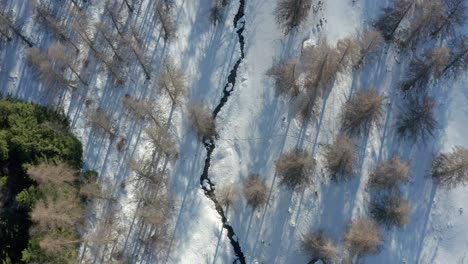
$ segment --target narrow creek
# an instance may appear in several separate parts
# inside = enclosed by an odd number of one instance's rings
[[[236,257],[233,263],[246,263],[245,257],[243,253],[238,239],[233,228],[228,222],[223,209],[216,197],[215,192],[215,186],[209,177],[209,171],[211,159],[211,156],[216,146],[215,143],[215,139],[211,138],[205,138],[203,142],[207,152],[203,172],[200,178],[200,184],[206,196],[214,202],[216,210],[221,217],[223,228],[227,230],[227,235],[234,250]],[[236,83],[237,73],[238,69],[244,58],[244,50],[245,40],[243,35],[245,28],[244,12],[245,8],[245,0],[239,0],[240,3],[239,8],[234,18],[233,23],[237,33],[241,57],[236,61],[227,78],[227,82],[223,89],[223,96],[218,104],[213,111],[213,116],[215,119],[228,100],[234,89]]]

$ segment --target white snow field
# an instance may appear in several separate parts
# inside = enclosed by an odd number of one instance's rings
[[[265,74],[275,59],[298,56],[305,39],[313,43],[324,37],[331,43],[370,28],[387,1],[365,0],[325,0],[316,14],[310,13],[308,21],[297,31],[285,36],[276,23],[273,14],[277,0],[245,0],[245,14],[239,23],[245,22],[245,56],[239,67],[233,92],[215,120],[220,134],[213,152],[208,175],[217,188],[233,183],[242,187],[243,180],[252,172],[259,173],[266,181],[270,189],[268,206],[251,210],[241,196],[231,208],[224,208],[224,212],[235,233],[247,263],[307,263],[311,260],[301,249],[301,237],[310,230],[324,229],[338,246],[344,248],[342,237],[350,220],[368,214],[369,195],[366,185],[369,174],[379,161],[397,154],[412,164],[412,179],[403,189],[403,196],[411,201],[412,208],[409,223],[405,228],[382,229],[385,242],[379,253],[359,259],[359,263],[468,263],[468,186],[463,186],[447,191],[434,185],[429,175],[432,159],[437,153],[450,151],[454,146],[468,147],[468,74],[462,71],[452,78],[445,77],[430,85],[429,91],[436,97],[438,127],[434,137],[425,142],[402,141],[395,134],[395,117],[399,110],[398,84],[402,79],[410,56],[396,53],[393,45],[384,45],[361,70],[338,75],[330,94],[324,99],[319,117],[305,126],[294,117],[292,103],[275,95],[274,83]],[[152,0],[135,0],[136,8],[133,14],[148,45],[148,53],[152,55],[152,67],[156,73],[162,58],[170,54],[185,72],[189,95],[184,105],[175,109],[172,119],[179,149],[178,160],[166,165],[170,170],[170,184],[175,206],[170,233],[172,240],[167,255],[156,258],[139,244],[138,223],[133,223],[135,212],[135,186],[123,183],[135,176],[126,164],[130,158],[140,159],[150,155],[150,146],[142,131],[142,125],[132,120],[122,109],[121,99],[125,94],[162,101],[167,107],[167,116],[170,110],[169,102],[148,91],[157,81],[156,77],[148,81],[137,64],[133,66],[125,85],[116,88],[103,72],[96,71],[89,74],[90,86],[73,93],[54,94],[42,86],[27,65],[23,51],[26,46],[18,39],[8,42],[0,42],[0,92],[22,100],[51,105],[56,97],[62,100],[61,109],[71,118],[73,132],[84,145],[84,168],[97,170],[101,184],[117,198],[114,217],[121,235],[116,243],[107,246],[81,245],[82,263],[113,263],[109,252],[124,247],[132,263],[234,263],[238,260],[213,202],[205,194],[199,183],[206,156],[205,146],[197,138],[190,125],[187,107],[191,102],[204,101],[212,110],[220,103],[230,70],[241,56],[239,40],[233,20],[243,1],[230,0],[220,25],[213,26],[208,18],[212,0],[176,0],[178,30],[176,39],[166,44],[153,20]],[[358,89],[374,87],[386,95],[385,115],[381,127],[373,127],[368,135],[358,140],[358,176],[349,182],[339,183],[330,182],[323,167],[323,145],[332,142],[339,131],[341,107],[348,97]],[[273,164],[281,153],[299,146],[311,152],[318,161],[317,176],[313,184],[302,192],[294,192],[279,185]],[[86,99],[94,99],[94,105],[110,109],[118,131],[128,142],[123,152],[116,151],[115,142],[88,126],[84,113]],[[52,40],[51,35],[32,20],[27,0],[0,0],[0,7],[13,12],[23,24],[23,32],[31,37],[36,46],[45,49]],[[89,233],[93,233],[106,213],[106,204],[95,204],[89,211]],[[88,0],[86,11],[98,22],[103,12],[103,1]],[[60,1],[48,0],[43,3],[54,2],[64,11],[67,5]]]

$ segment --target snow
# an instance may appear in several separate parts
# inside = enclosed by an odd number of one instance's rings
[[[392,129],[399,105],[395,87],[402,78],[402,64],[397,63],[398,56],[392,48],[386,50],[360,72],[339,75],[331,92],[326,98],[318,120],[305,126],[293,118],[291,102],[276,96],[271,81],[264,75],[275,58],[288,58],[299,55],[302,45],[313,45],[322,36],[332,43],[368,28],[385,2],[369,0],[327,0],[315,16],[311,13],[307,23],[299,31],[285,37],[278,28],[272,15],[276,1],[246,1],[245,58],[240,67],[233,93],[217,118],[219,136],[212,157],[209,176],[218,187],[231,183],[240,185],[250,172],[260,173],[271,190],[268,207],[252,211],[241,198],[225,213],[236,234],[248,263],[306,263],[310,260],[300,249],[300,238],[310,230],[324,229],[338,245],[342,245],[341,238],[350,219],[366,214],[369,196],[365,186],[369,174],[379,161],[398,153],[405,159],[410,160],[413,167],[413,181],[402,191],[414,206],[407,228],[383,230],[386,243],[379,254],[361,259],[362,263],[467,263],[468,233],[468,187],[463,186],[449,192],[435,187],[427,175],[433,154],[439,151],[449,151],[455,146],[468,146],[468,140],[465,135],[468,122],[468,80],[466,71],[442,89],[449,92],[438,105],[439,130],[433,141],[420,145],[398,141]],[[121,88],[116,88],[101,74],[97,73],[88,91],[82,92],[99,105],[111,109],[119,131],[128,141],[126,150],[122,153],[116,152],[115,143],[88,126],[84,116],[84,97],[66,92],[63,109],[72,121],[73,131],[83,143],[85,168],[99,171],[100,182],[118,197],[119,209],[115,215],[127,235],[135,212],[135,186],[127,183],[123,189],[121,183],[134,177],[126,162],[132,157],[147,157],[150,152],[148,141],[143,137],[142,126],[125,115],[119,101],[127,93],[149,98],[148,89],[155,81],[146,82],[136,65],[131,75],[133,81]],[[171,169],[171,188],[174,195],[175,213],[171,232],[173,239],[166,263],[232,263],[235,257],[214,205],[204,194],[200,186],[199,177],[202,173],[206,151],[191,130],[185,106],[176,110],[173,119],[179,147],[179,160],[167,166]],[[211,26],[208,16],[211,0],[177,0],[178,38],[167,46],[159,37],[158,30],[147,36],[154,57],[153,66],[157,68],[165,51],[173,56],[185,71],[190,94],[187,103],[201,101],[213,108],[219,103],[228,73],[240,55],[237,37],[231,21],[239,6],[238,1],[230,1],[223,21],[216,27]],[[374,86],[388,96],[387,113],[382,126],[371,130],[369,136],[359,141],[359,177],[349,182],[337,184],[329,182],[320,163],[323,144],[332,142],[339,129],[339,116],[343,103],[356,89]],[[22,99],[49,105],[54,96],[35,80],[30,68],[26,66],[22,51],[25,46],[18,39],[11,43],[0,43],[0,91]],[[274,163],[281,153],[295,147],[301,147],[310,151],[319,162],[318,176],[313,185],[302,192],[292,192],[279,185],[274,169]],[[24,1],[10,1],[8,6],[26,20],[28,11]],[[138,9],[139,20],[151,19],[147,0]],[[45,48],[49,38],[47,34],[37,34],[34,41]],[[90,232],[104,216],[98,211],[94,220],[90,219]],[[37,31],[30,19],[24,29],[28,35]],[[100,8],[93,8],[90,12],[98,19]],[[135,262],[144,262],[145,256],[139,256]],[[325,21],[322,27],[317,27],[320,19]],[[138,240],[133,234],[130,243]]]

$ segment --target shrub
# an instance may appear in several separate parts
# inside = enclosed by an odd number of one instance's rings
[[[297,187],[301,188],[310,183],[311,183],[312,179],[311,175],[315,167],[316,163],[315,159],[310,155],[307,151],[299,149],[295,149],[288,152],[281,154],[275,164],[277,172],[280,178],[280,183],[286,186],[291,189],[295,189]]]
[[[346,180],[350,179],[354,176],[356,168],[356,151],[355,146],[351,139],[344,135],[338,135],[334,143],[325,147],[325,166],[330,174],[332,180],[337,181],[342,180]]]
[[[380,163],[374,171],[370,176],[369,181],[369,186],[373,188],[386,189],[384,188],[394,187],[400,182],[405,183],[409,181],[410,173],[411,169],[409,163],[401,160],[399,156],[394,156],[390,159],[381,161]]]
[[[433,160],[432,169],[432,177],[438,185],[448,189],[455,188],[461,184],[465,184],[468,180],[468,149],[460,147],[455,147],[452,153],[442,154],[438,156]]]
[[[409,215],[411,210],[409,201],[397,196],[392,196],[390,197],[386,197],[379,199],[373,201],[370,206],[372,215],[375,220],[380,223],[388,226],[395,225],[401,227],[406,226],[409,221]]]
[[[216,127],[214,117],[212,113],[208,107],[202,103],[197,103],[191,107],[190,112],[190,120],[191,118],[193,128],[196,130],[197,134],[200,138],[211,138],[217,136]]]
[[[315,259],[319,259],[326,263],[333,263],[337,258],[338,254],[338,250],[331,240],[327,237],[323,231],[319,231],[317,232],[311,232],[306,235],[302,240],[302,249],[308,254],[310,258]]]
[[[378,123],[383,115],[383,109],[382,105],[384,97],[379,94],[376,90],[372,89],[366,90],[361,90],[345,104],[344,109],[342,116],[342,127],[344,131],[355,134],[367,133],[371,126]]]
[[[383,242],[381,236],[378,226],[373,220],[365,218],[357,218],[359,219],[352,220],[348,227],[347,231],[344,236],[344,241],[346,245],[350,251],[353,255],[364,256],[372,254],[377,253],[379,249]]]
[[[267,203],[268,195],[268,189],[265,183],[258,174],[250,174],[244,183],[244,196],[247,201],[247,204],[253,208],[257,208],[262,206]]]

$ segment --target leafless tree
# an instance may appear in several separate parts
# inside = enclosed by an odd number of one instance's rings
[[[170,98],[173,105],[174,106],[180,105],[182,102],[187,90],[185,82],[185,77],[182,71],[175,63],[172,59],[168,57],[163,62],[161,69],[158,83],[158,87],[160,91],[164,91]]]
[[[302,239],[302,249],[314,260],[320,260],[324,263],[335,263],[338,259],[337,260],[339,253],[338,248],[334,245],[333,241],[326,235],[324,231],[320,230],[319,231],[307,233]]]
[[[37,228],[42,231],[46,231],[52,229],[72,227],[82,218],[83,214],[83,209],[79,203],[78,197],[72,194],[68,194],[66,195],[62,194],[55,200],[49,199],[47,204],[42,200],[37,202],[32,210],[31,215],[31,220],[35,223]]]
[[[339,54],[336,48],[330,46],[326,40],[321,40],[317,45],[305,47],[302,53],[306,78],[304,85],[305,91],[300,97],[298,101],[297,110],[300,116],[305,120],[309,119],[316,116],[317,110],[316,105],[321,96],[329,90],[331,84],[335,79],[336,75],[340,69],[339,63]]]
[[[64,77],[62,72],[58,72],[53,66],[46,55],[42,53],[39,49],[35,48],[27,48],[24,52],[26,56],[27,61],[34,69],[38,79],[42,81],[47,88],[54,88],[58,85],[64,87],[71,88],[69,89],[74,89],[77,87],[75,85],[71,84],[71,82]]]
[[[65,46],[59,43],[55,43],[48,47],[48,55],[50,60],[60,67],[65,66],[78,78],[83,85],[88,86],[88,82],[82,77],[77,66],[75,64],[74,60],[75,60],[66,50]]]
[[[6,40],[11,39],[11,34],[15,34],[16,35],[24,41],[29,47],[33,47],[33,43],[22,33],[20,28],[15,22],[12,16],[7,14],[3,11],[0,11],[0,33],[6,37],[8,39]]]
[[[391,189],[395,187],[400,183],[406,183],[409,181],[411,168],[409,162],[402,161],[399,156],[394,156],[390,159],[381,161],[375,170],[370,174],[369,179],[369,187],[373,188],[382,189]]]
[[[69,183],[70,184],[74,183],[77,179],[77,173],[79,172],[66,163],[61,161],[55,164],[51,163],[41,163],[37,165],[31,167],[27,169],[27,174],[39,184],[46,184],[50,183],[55,184]]]
[[[243,185],[243,193],[248,205],[254,209],[262,206],[267,203],[268,195],[268,189],[266,185],[264,180],[261,179],[260,175],[256,174],[249,174]]]
[[[403,0],[392,0],[392,6],[383,8],[382,14],[376,22],[375,27],[382,32],[383,37],[388,41],[393,39],[395,33],[398,28],[403,20],[414,5],[413,1]]]
[[[342,115],[342,127],[343,131],[355,134],[367,133],[372,126],[379,123],[383,115],[383,103],[384,97],[378,93],[376,89],[359,90],[356,95],[352,97],[346,102]]]
[[[155,197],[148,197],[144,202],[142,207],[140,211],[140,216],[142,217],[143,221],[149,224],[153,225],[157,227],[165,227],[166,223],[170,216],[171,207],[171,203],[169,197],[166,193],[158,193],[158,195],[152,195]]]
[[[339,55],[337,62],[338,67],[337,72],[343,72],[350,68],[354,67],[358,63],[361,56],[360,55],[361,49],[359,40],[355,38],[347,37],[348,38],[340,39],[337,43],[337,51]]]
[[[450,55],[450,57],[449,61],[446,66],[442,69],[442,71],[441,75],[446,73],[450,70],[454,70],[453,72],[457,73],[457,70],[466,70],[468,66],[467,56],[468,52],[468,37],[464,36],[459,39],[456,40],[455,43],[453,51]]]
[[[409,73],[405,80],[401,83],[401,88],[403,91],[407,91],[413,88],[423,88],[425,84],[429,81],[430,77],[432,76],[436,78],[442,74],[445,67],[448,63],[449,57],[449,50],[445,47],[437,47],[425,52],[425,55],[423,59],[417,58],[413,59],[410,64],[409,69]]]
[[[453,26],[463,26],[466,21],[466,13],[465,0],[444,0],[445,5],[444,11],[439,18],[433,21],[431,25],[432,29],[431,35],[435,36],[441,33],[453,30]]]
[[[325,146],[325,166],[330,174],[332,180],[337,181],[350,179],[355,176],[356,164],[356,150],[355,145],[352,140],[348,137],[344,135],[338,135],[334,143]]]
[[[49,28],[54,35],[57,40],[61,42],[67,43],[73,46],[78,54],[80,50],[74,39],[71,36],[70,31],[63,22],[58,19],[52,15],[50,11],[43,6],[36,0],[30,0],[30,7],[36,13],[35,19],[39,22],[43,24],[48,28]]]
[[[278,2],[274,12],[275,17],[278,24],[282,27],[286,36],[293,29],[299,26],[303,22],[307,19],[312,4],[312,0],[278,0]]]
[[[147,100],[141,100],[127,94],[122,97],[122,103],[125,111],[129,113],[132,116],[138,119],[143,121],[149,119],[153,122],[153,125],[161,127],[165,126],[165,121],[163,116],[163,112],[158,105],[151,102]]]
[[[216,127],[214,118],[212,113],[207,106],[200,102],[193,105],[190,109],[190,117],[192,125],[196,132],[200,138],[209,138],[216,137],[217,135]]]
[[[111,115],[106,109],[99,107],[97,109],[86,111],[85,115],[87,118],[90,125],[98,129],[107,134],[111,137],[115,136],[116,132],[115,126]]]
[[[425,4],[420,5],[420,15],[417,15],[415,19],[410,23],[409,33],[399,44],[403,47],[408,47],[415,43],[419,36],[423,35],[430,30],[431,21],[440,19],[442,16],[442,5],[440,0],[428,0],[423,3]]]
[[[81,241],[80,239],[73,237],[65,237],[65,234],[61,234],[60,236],[54,236],[50,234],[44,237],[39,243],[40,248],[45,252],[48,254],[59,254],[63,255],[65,251],[69,251],[71,250],[75,251],[74,249]],[[72,258],[76,260],[76,255]],[[66,256],[69,257],[71,256]]]
[[[447,189],[451,189],[468,182],[468,149],[461,147],[455,147],[451,153],[443,153],[439,155],[433,160],[432,169],[432,177],[437,184],[442,187]]]
[[[398,133],[400,137],[409,139],[418,140],[423,140],[423,141],[432,136],[437,126],[437,122],[435,119],[434,114],[435,100],[431,97],[424,95],[419,98],[410,98],[409,102],[407,103],[406,110],[402,111],[397,117],[397,121],[396,124]]]
[[[304,187],[308,184],[312,182],[312,178],[313,172],[315,168],[316,162],[315,160],[307,151],[299,149],[295,149],[281,154],[275,163],[276,171],[280,179],[280,183],[291,189],[300,188]]]
[[[151,186],[155,186],[154,190],[159,190],[165,188],[167,185],[167,171],[155,167],[151,160],[135,160],[131,159],[128,164],[131,170],[135,172],[137,181],[144,181]],[[141,197],[145,197],[143,196],[147,194],[142,194]]]
[[[377,224],[373,220],[366,218],[359,218],[351,221],[345,234],[343,239],[351,254],[356,255],[360,257],[368,255],[377,253],[380,247],[383,243],[379,229]]]
[[[158,22],[160,24],[163,31],[164,32],[163,37],[165,41],[169,41],[176,37],[175,36],[177,29],[177,25],[175,20],[174,19],[172,4],[170,4],[165,1],[161,3],[156,4],[155,11],[155,15]]]
[[[226,6],[227,6],[227,0],[213,0],[213,4],[210,10],[210,17],[211,21],[214,25],[218,24],[221,19],[222,19],[222,15]]]
[[[99,35],[106,44],[107,48],[108,46],[112,52],[119,62],[124,63],[127,61],[128,53],[123,50],[119,44],[123,41],[119,41],[120,36],[114,33],[109,27],[106,23],[100,22],[95,25],[98,30]]]
[[[359,46],[360,46],[359,58],[354,66],[358,67],[363,64],[363,63],[368,56],[379,47],[380,47],[384,40],[384,39],[381,32],[376,30],[374,31],[369,31],[362,33],[358,35]]]
[[[169,131],[167,126],[162,127],[160,126],[152,125],[145,129],[146,134],[153,146],[156,153],[162,153],[167,157],[171,159],[175,159],[178,154],[177,146],[173,135]]]
[[[406,226],[409,222],[409,217],[411,210],[410,204],[408,200],[402,198],[397,195],[392,195],[392,196],[376,199],[371,202],[370,209],[372,215],[375,220],[380,223],[389,226],[389,227],[394,225],[400,227]]]
[[[273,78],[277,95],[290,95],[294,97],[299,95],[300,88],[297,82],[298,74],[299,76],[299,71],[296,70],[297,66],[297,59],[292,59],[286,62],[280,61],[274,61],[272,67],[267,71],[266,75]]]
[[[104,8],[109,18],[113,27],[114,28],[115,28],[118,34],[121,38],[124,38],[125,36],[123,28],[125,23],[125,15],[122,11],[119,4],[116,4],[116,2],[111,0],[109,0],[105,3]]]
[[[227,208],[226,211],[229,207],[233,206],[239,195],[239,190],[237,186],[232,183],[223,186],[218,190],[217,195],[217,199],[219,203]]]
[[[147,80],[151,80],[151,70],[150,59],[147,57],[146,52],[146,48],[144,44],[136,30],[131,30],[131,34],[129,34],[125,35],[124,40],[124,41],[131,50],[135,56],[137,60],[144,72]]]

